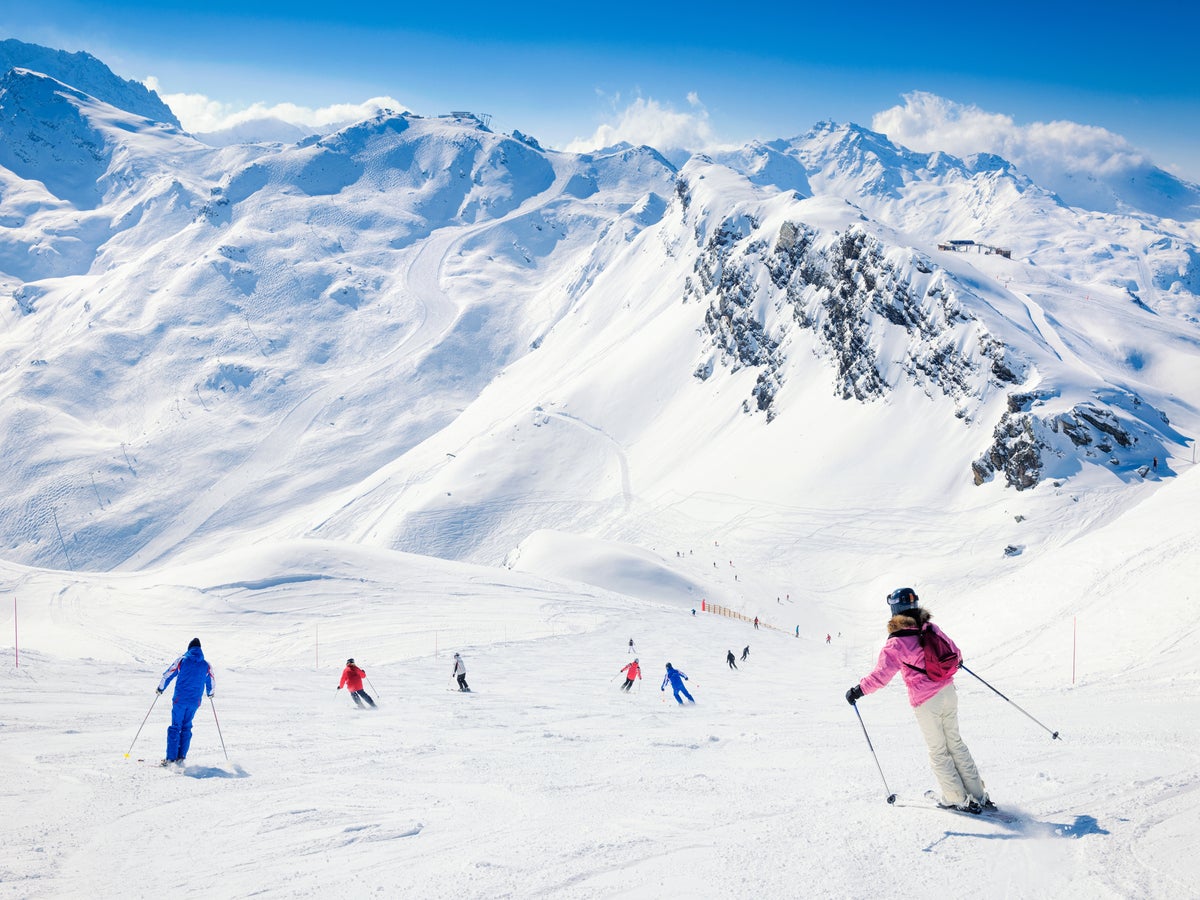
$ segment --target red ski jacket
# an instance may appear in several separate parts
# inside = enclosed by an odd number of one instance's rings
[[[637,678],[641,679],[639,664],[635,661],[624,667],[621,671],[626,673],[627,679],[631,681]]]
[[[359,691],[363,689],[363,678],[366,674],[365,671],[356,666],[348,665],[343,672],[339,684],[339,688],[346,686],[352,691]]]

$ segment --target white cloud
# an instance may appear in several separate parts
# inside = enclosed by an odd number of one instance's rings
[[[187,132],[199,134],[222,131],[252,121],[264,119],[277,119],[300,126],[321,129],[331,125],[360,120],[375,115],[381,108],[403,113],[407,108],[396,99],[389,97],[374,97],[359,103],[346,103],[314,108],[291,103],[272,104],[255,103],[248,106],[238,107],[212,99],[204,95],[191,93],[162,94],[157,79],[151,76],[144,81],[147,87],[160,93],[161,98],[169,105]]]
[[[1008,115],[988,112],[974,105],[965,105],[925,92],[913,92],[903,96],[905,103],[876,114],[872,120],[872,128],[887,135],[893,142],[921,152],[944,151],[960,157],[983,152],[996,154],[1010,161],[1037,183],[1066,195],[1079,196],[1079,179],[1116,179],[1127,173],[1146,171],[1154,164],[1123,137],[1103,128],[1066,121],[1040,122],[1020,126]]]
[[[622,109],[617,109],[621,97],[615,96],[612,102],[613,121],[601,124],[590,137],[573,139],[564,149],[570,152],[586,152],[625,142],[635,145],[648,145],[661,150],[681,150],[696,151],[713,148],[717,142],[708,119],[708,114],[695,91],[687,94],[687,101],[692,111],[682,112],[651,98],[636,98]]]

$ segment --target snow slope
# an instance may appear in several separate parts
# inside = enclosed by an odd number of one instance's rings
[[[228,554],[201,565],[133,575],[78,575],[3,566],[6,593],[19,595],[24,650],[18,668],[4,655],[3,792],[15,810],[0,875],[0,896],[215,894],[313,898],[335,892],[442,897],[911,896],[913,878],[935,892],[975,884],[981,897],[1186,897],[1198,874],[1192,854],[1198,781],[1196,671],[1187,640],[1200,626],[1192,586],[1200,542],[1171,524],[1199,499],[1194,469],[1118,522],[998,581],[979,578],[932,552],[923,570],[863,572],[857,583],[831,595],[814,595],[772,554],[732,561],[792,588],[788,602],[757,608],[768,628],[690,610],[686,583],[716,588],[707,566],[721,548],[700,545],[658,559],[560,541],[552,548],[560,571],[602,569],[621,582],[622,594],[519,574],[307,540]],[[886,616],[882,593],[896,581],[912,582],[966,651],[968,665],[1036,719],[1062,734],[1060,742],[965,673],[958,676],[963,728],[994,798],[1017,817],[1008,823],[889,805],[859,724],[840,695],[872,666]],[[216,714],[201,708],[188,767],[178,775],[135,762],[159,758],[167,716],[162,700],[150,709],[158,672],[196,634],[217,670]],[[916,797],[932,783],[902,687],[895,685],[859,704],[890,791]],[[365,668],[380,709],[357,712],[335,688],[343,659],[351,654]],[[680,708],[657,688],[665,660],[686,671],[697,705]],[[648,676],[628,697],[617,691],[631,636]],[[450,651],[463,651],[474,694],[450,691]],[[749,645],[750,658],[730,672],[723,656]],[[1079,653],[1072,682],[1072,621],[1077,618]],[[148,708],[149,723],[123,758]]]

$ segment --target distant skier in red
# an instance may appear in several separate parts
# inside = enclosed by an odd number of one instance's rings
[[[636,658],[631,662],[619,671],[626,674],[626,680],[622,686],[621,689],[627,692],[630,691],[635,679],[641,679],[640,666]]]
[[[376,704],[363,688],[363,679],[366,675],[365,671],[355,665],[354,658],[349,658],[338,686],[338,691],[347,686],[357,707],[363,708],[363,700],[372,708],[376,708]]]

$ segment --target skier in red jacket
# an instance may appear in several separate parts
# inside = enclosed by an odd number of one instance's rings
[[[621,689],[627,692],[630,691],[635,679],[641,679],[640,666],[636,658],[631,662],[619,671],[626,674],[626,680],[622,686]]]
[[[355,665],[354,658],[349,658],[343,672],[337,690],[341,690],[344,686],[349,688],[350,695],[358,708],[363,708],[363,700],[372,708],[376,708],[376,704],[363,688],[363,679],[366,675],[365,671]]]

